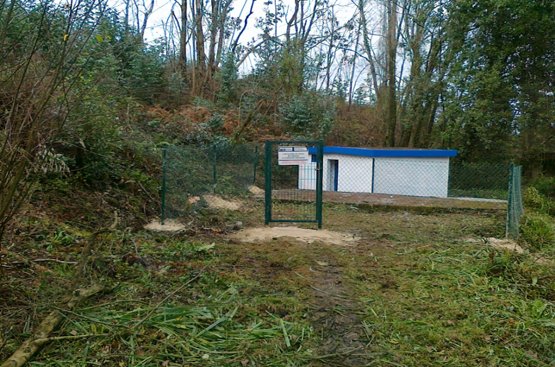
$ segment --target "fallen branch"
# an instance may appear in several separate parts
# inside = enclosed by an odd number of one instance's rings
[[[59,336],[40,339],[36,339],[35,342],[39,342],[44,343],[55,341],[69,340],[73,340],[86,338],[99,337],[105,337],[111,335],[106,333],[105,333],[103,334],[95,334],[75,335]]]
[[[44,272],[52,274],[52,270],[48,268],[34,262],[23,256],[11,251],[5,250],[4,250],[0,252],[0,256],[6,257],[7,258],[8,256],[16,259],[17,261],[10,263],[11,264],[15,265],[20,264],[28,266],[39,272]]]
[[[62,264],[66,264],[75,265],[79,263],[75,261],[68,261],[51,258],[46,258],[42,259],[34,259],[30,261],[37,262],[54,262]]]
[[[38,326],[32,336],[28,339],[4,362],[0,366],[1,367],[18,367],[22,366],[45,344],[51,340],[57,340],[53,338],[49,338],[50,333],[57,327],[63,318],[63,314],[58,311],[52,311]],[[98,284],[96,284],[88,288],[79,289],[74,292],[66,307],[71,310],[83,301],[99,293],[104,290],[104,287]]]

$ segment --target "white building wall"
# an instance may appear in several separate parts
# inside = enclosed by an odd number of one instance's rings
[[[363,192],[372,193],[373,158],[341,155],[331,155],[325,154],[323,161],[323,191],[334,191],[333,181],[330,176],[331,167],[330,160],[338,160],[338,191],[343,192]],[[316,163],[310,163],[310,164],[299,167],[299,172],[298,189],[315,190],[316,182]]]
[[[351,192],[380,193],[396,195],[439,197],[447,197],[448,193],[449,163],[449,158],[402,158],[398,157],[382,158],[361,157],[332,154],[325,154],[323,161],[323,191],[333,191],[333,181],[330,176],[330,160],[338,160],[338,192]],[[316,163],[310,163],[299,167],[299,174],[298,189],[316,190]],[[374,183],[371,182],[374,175]]]
[[[333,191],[333,187],[328,179],[330,166],[329,160],[338,160],[338,183],[337,191],[342,192],[361,192],[372,193],[372,187],[373,163],[373,158],[342,155],[331,155],[324,155],[324,170],[323,174],[324,180],[324,190],[329,191]]]
[[[316,190],[316,163],[310,163],[308,164],[299,166],[298,187],[299,189],[308,190]]]
[[[443,197],[447,197],[448,191],[449,158],[375,158],[375,169],[374,192],[379,193],[416,196]]]

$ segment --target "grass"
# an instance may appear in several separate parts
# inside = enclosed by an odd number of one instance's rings
[[[253,279],[245,278],[218,270],[219,258],[214,244],[156,237],[144,234],[134,239],[140,244],[141,253],[151,264],[147,270],[138,264],[131,265],[119,260],[113,262],[118,277],[115,290],[99,303],[94,302],[74,312],[59,310],[67,317],[58,335],[83,336],[72,340],[51,343],[30,365],[35,366],[83,366],[87,365],[132,366],[181,366],[185,365],[214,366],[244,366],[253,365],[276,366],[292,366],[303,365],[312,359],[311,343],[314,339],[312,327],[303,317],[305,308],[298,299],[290,296],[291,289],[270,289]],[[272,313],[278,303],[281,303],[280,314]]]
[[[362,238],[357,246],[338,247],[320,243],[305,246],[283,238],[267,244],[230,244],[222,233],[237,219],[250,226],[262,224],[262,207],[255,202],[240,212],[215,213],[205,210],[198,219],[196,235],[162,235],[136,231],[114,232],[102,235],[93,255],[92,277],[114,287],[111,292],[69,313],[58,298],[70,286],[76,270],[72,264],[47,263],[56,277],[9,269],[9,283],[3,282],[5,298],[0,304],[1,327],[9,342],[0,351],[0,360],[12,352],[44,314],[56,306],[66,317],[56,335],[61,339],[51,342],[29,365],[33,366],[384,366],[549,366],[555,364],[555,274],[552,265],[535,262],[529,254],[518,255],[492,249],[470,239],[503,236],[504,212],[386,210],[336,204],[324,206],[325,228],[355,234]],[[83,232],[66,224],[57,231],[35,231],[40,237],[25,236],[24,252],[32,256],[77,259],[80,247],[69,239],[85,237]],[[41,285],[35,289],[24,286],[34,282]],[[40,227],[40,221],[28,226]],[[554,260],[546,251],[546,260]]]
[[[358,292],[364,305],[364,323],[372,342],[377,365],[430,366],[503,366],[549,366],[555,361],[555,340],[551,337],[555,327],[555,308],[552,301],[539,297],[543,292],[531,292],[536,288],[547,286],[530,280],[526,285],[525,279],[518,279],[512,270],[499,269],[496,263],[505,254],[472,246],[442,244],[442,246],[421,246],[403,249],[392,256],[380,257],[379,261],[387,280],[375,279],[375,273],[368,273],[365,282],[358,282]],[[509,261],[519,261],[513,258]]]

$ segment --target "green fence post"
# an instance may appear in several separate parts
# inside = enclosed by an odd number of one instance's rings
[[[506,230],[506,238],[509,238],[510,234],[511,222],[512,217],[511,213],[512,207],[512,202],[513,198],[512,189],[513,183],[512,185],[513,177],[513,164],[510,164],[509,169],[508,191],[507,204]]]
[[[256,183],[256,176],[257,168],[259,160],[259,148],[257,144],[255,147],[255,156],[253,170],[253,180],[252,184],[255,185]]]
[[[516,187],[517,193],[516,195],[517,199],[518,219],[520,222],[520,217],[523,213],[524,211],[522,193],[522,167],[520,164],[517,168],[517,178]]]
[[[160,196],[161,198],[161,213],[160,217],[161,221],[161,225],[164,225],[166,217],[166,194],[167,186],[166,188],[167,182],[166,183],[167,157],[167,149],[165,146],[162,150],[162,172]]]
[[[319,141],[317,145],[317,170],[316,193],[316,219],[318,224],[318,228],[321,229],[322,227],[322,219],[323,203],[322,205],[323,197],[323,142]]]
[[[514,180],[513,185],[513,191],[515,192],[515,196],[513,205],[515,206],[515,226],[514,230],[515,238],[518,238],[520,233],[520,220],[523,213],[524,212],[522,196],[522,186],[521,182],[522,172],[522,166],[518,165],[520,166],[515,167],[515,175],[513,179]]]
[[[272,174],[271,170],[272,162],[272,142],[266,141],[265,144],[264,172],[265,184],[265,225],[269,224],[272,218],[272,185],[271,178]]]

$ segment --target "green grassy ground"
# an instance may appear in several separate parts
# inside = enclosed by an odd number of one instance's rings
[[[62,327],[55,334],[64,338],[49,343],[33,360],[31,366],[445,366],[549,366],[555,364],[555,273],[550,259],[539,264],[528,254],[516,255],[468,240],[503,235],[503,212],[430,212],[366,209],[342,205],[325,206],[325,228],[360,235],[361,241],[355,246],[334,246],[324,243],[300,244],[291,239],[278,239],[266,244],[243,244],[227,241],[228,225],[240,219],[247,226],[261,225],[262,207],[257,202],[239,212],[202,212],[192,231],[179,235],[162,235],[136,231],[117,231],[101,235],[93,254],[90,279],[109,285],[112,290],[69,313],[58,296],[71,287],[76,271],[74,264],[45,263],[56,276],[22,267],[5,270],[0,308],[5,344],[0,353],[0,360],[9,355],[47,312],[56,307],[65,315]],[[87,235],[74,228],[64,228],[73,239],[27,237],[26,252],[35,256],[76,260],[81,246],[73,240]],[[33,281],[37,288],[23,287]]]

